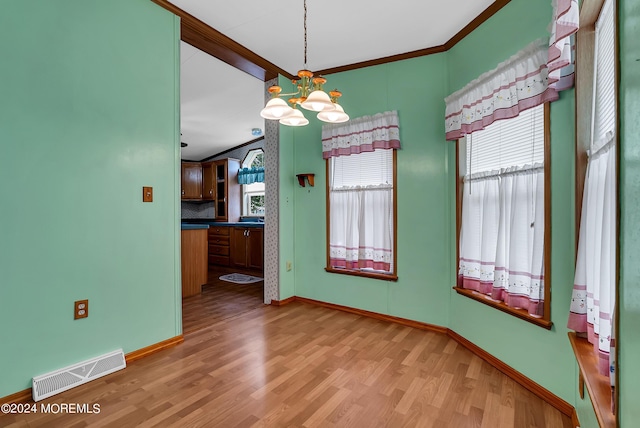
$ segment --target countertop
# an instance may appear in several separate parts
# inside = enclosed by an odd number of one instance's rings
[[[208,229],[210,226],[207,224],[190,224],[182,223],[181,226],[181,230],[189,230]]]
[[[216,226],[228,226],[247,227],[264,228],[264,222],[252,221],[228,222],[221,222],[213,220],[207,219],[182,219],[183,230],[185,225],[188,226],[195,226],[206,225],[207,227]]]

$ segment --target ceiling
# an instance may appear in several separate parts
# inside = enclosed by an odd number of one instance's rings
[[[396,0],[392,2],[373,2],[369,0],[307,0],[308,70],[328,72],[354,64],[431,48],[446,49],[465,27],[478,23],[476,18],[493,8],[494,12],[509,1],[501,0]],[[255,139],[251,132],[252,128],[265,128],[259,113],[264,104],[264,82],[181,41],[181,123],[182,141],[189,145],[181,150],[183,159],[199,160]],[[241,45],[282,72],[293,75],[304,66],[304,13],[303,0],[244,0],[240,1],[168,0],[174,5]]]

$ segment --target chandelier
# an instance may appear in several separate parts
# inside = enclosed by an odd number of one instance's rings
[[[304,0],[304,68],[297,73],[298,78],[291,81],[297,87],[297,91],[293,93],[281,93],[282,88],[278,86],[271,86],[268,90],[272,97],[260,113],[263,118],[271,120],[278,120],[281,124],[289,126],[304,126],[309,123],[298,106],[310,111],[318,112],[317,118],[322,121],[332,123],[348,122],[349,118],[337,101],[342,93],[336,90],[330,91],[328,95],[323,89],[326,79],[319,76],[314,77],[313,73],[307,69],[307,7],[306,0]],[[287,96],[292,96],[288,100],[289,104],[281,98]]]

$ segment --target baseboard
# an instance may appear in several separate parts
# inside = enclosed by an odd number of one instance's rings
[[[125,360],[127,364],[160,351],[182,343],[184,341],[184,337],[180,335],[132,352],[125,355]],[[29,388],[4,397],[0,397],[0,404],[13,403],[28,402],[32,400],[32,388]]]
[[[296,296],[295,301],[306,303],[342,311],[364,316],[380,320],[397,323],[403,325],[419,329],[437,332],[446,334],[448,329],[444,327],[393,316],[383,314],[345,306],[315,300]]]
[[[448,329],[447,333],[450,337],[506,375],[537,396],[558,410],[566,416],[571,417],[575,411],[574,407],[569,403],[564,400],[523,374],[486,351],[458,334],[452,330]]]
[[[22,391],[17,392],[13,394],[0,398],[0,404],[11,403],[22,403],[30,401],[32,398],[32,388],[29,388]]]
[[[293,302],[297,299],[295,298],[297,297],[294,296],[290,297],[281,301],[275,300],[271,300],[270,304],[274,306],[283,306]]]
[[[571,419],[573,428],[580,428],[580,424],[577,413],[576,409],[574,408],[571,415]]]
[[[174,337],[140,349],[129,353],[125,355],[125,360],[128,364],[132,362],[160,351],[177,345],[184,342],[184,335],[180,335]]]

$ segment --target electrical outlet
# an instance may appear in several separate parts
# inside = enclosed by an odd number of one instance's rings
[[[286,261],[286,271],[291,271],[292,269],[292,262],[290,261]]]
[[[88,317],[88,300],[81,300],[79,301],[75,301],[74,304],[74,319],[79,319]]]

